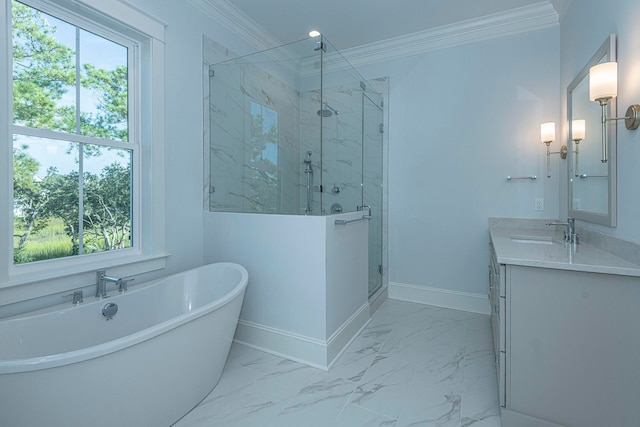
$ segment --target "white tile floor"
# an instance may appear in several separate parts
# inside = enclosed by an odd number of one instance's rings
[[[243,346],[234,344],[219,383],[204,401],[177,423],[173,427],[245,426],[292,427],[420,426],[491,427],[500,426],[496,378],[493,360],[491,326],[488,316],[392,300],[387,300],[374,315],[371,321],[340,358],[329,373]]]

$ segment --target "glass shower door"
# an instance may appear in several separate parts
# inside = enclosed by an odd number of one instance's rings
[[[369,296],[373,295],[382,286],[383,268],[383,229],[383,134],[384,130],[383,119],[382,98],[379,94],[364,91],[362,98],[362,206],[369,206],[372,218],[369,223],[369,272],[368,276],[369,284]]]

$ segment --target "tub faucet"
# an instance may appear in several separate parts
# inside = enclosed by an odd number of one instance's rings
[[[575,233],[575,218],[568,217],[567,222],[553,222],[547,221],[545,224],[549,226],[556,225],[562,225],[567,227],[564,233],[564,241],[566,242],[578,244],[579,242],[579,235]]]
[[[111,276],[106,276],[106,270],[98,270],[96,273],[96,297],[101,298],[106,298],[107,296],[106,286],[108,282],[115,283],[122,291],[123,287],[123,279],[117,277]],[[124,290],[126,290],[126,280],[124,283]]]

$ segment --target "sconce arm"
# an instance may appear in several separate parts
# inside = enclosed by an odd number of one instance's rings
[[[614,120],[616,121],[621,120],[625,120],[625,125],[628,130],[634,130],[640,127],[640,105],[636,104],[633,104],[628,107],[624,117],[620,117],[605,119],[608,120]]]

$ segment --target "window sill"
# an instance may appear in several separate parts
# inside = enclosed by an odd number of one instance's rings
[[[159,270],[165,268],[166,260],[170,255],[165,253],[150,255],[141,255],[128,253],[111,257],[89,257],[83,260],[75,259],[71,265],[53,267],[44,263],[40,265],[28,265],[14,267],[8,282],[0,283],[0,292],[2,305],[9,304],[69,290],[92,285],[95,281],[95,271],[101,269],[107,269],[109,274],[124,277],[133,276]]]

